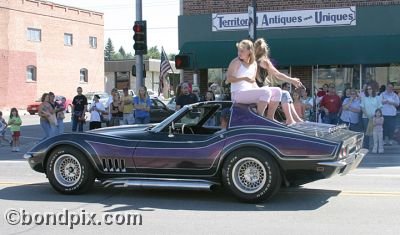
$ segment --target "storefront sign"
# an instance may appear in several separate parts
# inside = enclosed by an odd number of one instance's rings
[[[256,21],[258,29],[287,28],[296,27],[336,26],[346,26],[350,25],[352,26],[356,25],[356,6],[346,8],[325,9],[290,11],[272,12],[258,12]],[[247,13],[239,14],[216,14],[212,14],[212,31],[241,30],[247,30],[249,27],[249,16]]]

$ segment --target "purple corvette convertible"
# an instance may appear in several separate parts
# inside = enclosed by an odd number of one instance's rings
[[[350,131],[344,127],[313,123],[302,123],[289,127],[266,119],[256,114],[253,107],[229,102],[205,102],[186,106],[160,123],[153,125],[133,125],[99,129],[82,133],[63,134],[43,141],[24,155],[33,170],[45,173],[54,189],[62,193],[69,194],[81,193],[89,189],[97,179],[106,187],[178,188],[183,189],[211,189],[221,185],[242,201],[255,202],[271,198],[282,185],[297,185],[337,175],[342,175],[357,167],[367,152],[362,146],[363,134]]]

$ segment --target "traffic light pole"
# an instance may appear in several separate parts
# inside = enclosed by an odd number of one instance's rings
[[[143,67],[143,55],[140,55],[136,54],[136,77],[136,90],[137,90],[142,86],[144,86]],[[137,21],[141,21],[142,19],[142,0],[136,0],[136,19]]]

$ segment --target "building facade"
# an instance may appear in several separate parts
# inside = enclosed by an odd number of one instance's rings
[[[300,78],[307,88],[318,88],[327,83],[335,83],[339,94],[347,85],[360,90],[365,83],[374,80],[381,85],[385,85],[389,82],[400,85],[400,18],[400,0],[379,0],[375,1],[365,0],[343,0],[321,1],[309,0],[291,1],[267,0],[257,2],[257,38],[262,37],[269,43],[271,60],[280,70],[294,77]],[[239,0],[219,1],[181,0],[181,14],[178,21],[180,54],[186,54],[190,56],[190,68],[185,73],[185,80],[192,80],[190,72],[200,76],[200,88],[205,87],[212,75],[218,74],[220,81],[224,79],[226,69],[231,61],[236,55],[237,51],[235,46],[236,42],[249,37],[249,20],[248,7],[252,5],[252,0],[244,1]]]
[[[121,90],[125,87],[133,90],[137,95],[138,89],[136,86],[136,76],[132,73],[133,67],[136,63],[134,59],[130,60],[123,60],[105,61],[105,91],[110,93],[113,88],[116,88]],[[160,77],[160,60],[154,59],[144,60],[144,71],[145,69],[144,84],[147,89],[153,91],[156,95],[158,93],[160,82],[159,75]],[[166,99],[171,94],[171,90],[174,91],[175,85],[179,83],[179,77],[178,72],[175,67],[175,63],[173,61],[169,61],[172,68],[173,69],[168,71],[168,75],[166,80],[163,80],[163,94]]]
[[[45,1],[33,0],[0,0],[0,58],[0,108],[6,108],[15,107],[23,109],[28,104],[38,99],[42,93],[51,91],[58,95],[63,95],[71,99],[76,95],[76,87],[81,86],[84,91],[104,90],[104,54],[103,47],[104,21],[102,13],[61,5]]]

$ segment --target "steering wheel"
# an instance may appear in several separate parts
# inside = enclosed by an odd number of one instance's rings
[[[185,134],[185,124],[183,124],[182,127],[182,134]],[[191,134],[194,134],[194,132],[192,128],[190,127],[186,127],[190,130]]]

